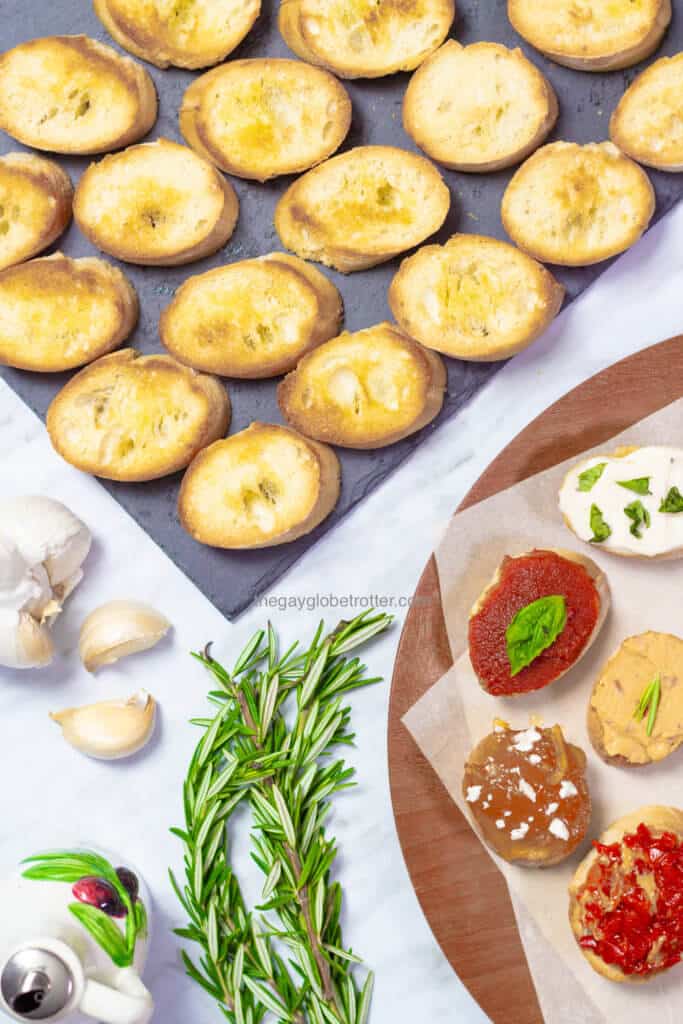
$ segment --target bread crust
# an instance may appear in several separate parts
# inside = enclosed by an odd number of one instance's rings
[[[506,168],[523,160],[543,142],[557,120],[559,109],[556,94],[545,76],[517,49],[512,50],[498,43],[478,42],[465,47],[451,38],[425,60],[411,78],[403,101],[403,122],[405,130],[428,156],[448,168],[465,172],[486,172]]]
[[[227,11],[225,0],[200,0],[192,5],[179,3],[163,5],[159,0],[146,4],[141,0],[94,0],[95,12],[114,39],[128,51],[160,68],[172,66],[190,69],[204,68],[221,62],[238,46],[252,28],[261,10],[261,0],[239,0]],[[194,28],[184,22],[184,7],[188,8],[188,13],[199,19],[199,26]],[[159,10],[164,5],[167,11]]]
[[[583,567],[591,578],[598,594],[599,604],[598,616],[593,630],[578,658],[547,685],[554,685],[578,664],[596,640],[608,615],[611,603],[611,596],[607,576],[593,560],[579,553],[567,549],[551,548],[543,548]],[[490,581],[485,587],[471,608],[469,618],[472,619],[486,603],[489,595],[497,587],[501,577],[501,565],[499,565]],[[507,699],[527,695],[520,691],[504,695]],[[477,677],[480,686],[489,693],[485,680]],[[533,553],[528,551],[511,558],[524,558]]]
[[[144,136],[154,125],[157,115],[157,96],[153,82],[147,71],[130,58],[120,55],[114,49],[84,35],[33,38],[0,56],[0,127],[15,139],[36,149],[67,154],[99,154],[129,145]]]
[[[284,246],[303,258],[317,261],[346,273],[375,266],[424,240],[442,225],[450,206],[450,191],[436,168],[423,157],[391,146],[362,146],[335,156],[309,171],[291,185],[278,202],[274,219],[275,227]]]
[[[449,356],[466,360],[488,362],[507,358],[525,349],[544,332],[561,308],[565,289],[545,267],[509,243],[479,235],[455,234],[443,245],[424,246],[403,260],[389,287],[388,300],[390,308],[401,329],[425,346]]]
[[[181,133],[191,147],[222,170],[233,175],[262,182],[281,175],[303,172],[332,155],[344,140],[351,124],[351,102],[347,92],[338,80],[326,70],[297,61],[278,58],[257,58],[229,62],[202,75],[191,84],[184,95],[179,115]]]
[[[683,133],[680,127],[680,93],[683,86],[683,52],[670,57],[662,57],[647,68],[637,77],[622,96],[610,119],[609,133],[612,141],[628,156],[644,165],[669,172],[683,172]]]
[[[287,427],[253,422],[248,428],[203,450],[193,461],[183,479],[178,502],[179,517],[184,528],[200,543],[227,549],[263,548],[288,543],[310,532],[331,513],[338,499],[340,490],[340,465],[332,449]],[[225,458],[228,471],[213,471],[208,488],[195,500],[193,492],[203,486],[202,476],[215,462],[218,466]],[[210,494],[217,480],[224,480],[233,490],[216,496],[216,508],[210,507]],[[230,473],[232,453],[243,450],[244,454],[239,460],[243,475],[237,480],[239,469]],[[297,491],[293,508],[282,513],[275,511],[282,502],[291,502],[290,489]],[[284,458],[289,447],[292,455],[290,461]],[[259,477],[263,473],[272,475],[273,479]]]
[[[280,6],[278,25],[285,42],[304,61],[323,66],[346,79],[380,77],[400,71],[411,71],[441,44],[447,35],[455,16],[454,0],[386,0],[380,7],[373,3],[359,4],[341,0],[331,4],[320,0],[283,0]]]
[[[136,291],[118,268],[97,258],[72,259],[58,252],[52,255],[11,267],[0,273],[0,363],[20,369],[38,372],[60,372],[82,366],[118,348],[133,330],[138,320],[139,306]]]
[[[212,254],[222,247],[233,233],[239,213],[238,199],[232,186],[212,165],[189,148],[165,139],[157,139],[106,157],[88,168],[79,182],[74,199],[74,216],[81,230],[96,247],[124,261],[144,265],[169,266],[190,263]],[[159,240],[159,231],[167,233],[167,241]]]
[[[294,256],[284,260],[273,254],[220,267],[184,281],[161,316],[159,330],[162,343],[180,361],[201,370],[225,376],[252,379],[272,377],[293,369],[302,355],[337,334],[341,318],[341,298],[336,288],[321,273],[313,280],[305,263]]]
[[[114,481],[139,482],[161,478],[185,468],[200,450],[225,434],[230,423],[231,407],[227,392],[218,378],[196,372],[165,355],[141,355],[130,347],[105,356],[81,370],[58,393],[47,410],[46,425],[53,447],[65,460],[84,472]],[[128,458],[136,446],[143,453]],[[181,424],[191,417],[194,421],[186,428]],[[167,415],[173,422],[167,425]]]
[[[278,403],[285,419],[297,430],[320,441],[347,448],[368,449],[386,447],[419,430],[434,419],[442,407],[446,383],[445,365],[438,355],[425,348],[390,324],[382,323],[352,334],[345,333],[319,346],[301,359],[296,368],[278,385]]]
[[[503,196],[501,213],[504,228],[514,243],[530,255],[542,261],[567,266],[585,266],[600,262],[630,248],[647,229],[655,209],[654,190],[645,172],[610,142],[581,144],[557,142],[542,146],[515,172]]]
[[[542,0],[508,0],[508,16],[515,30],[532,45],[556,63],[578,70],[602,72],[630,67],[652,54],[661,42],[671,20],[672,9],[670,0],[646,0],[647,16],[632,25],[628,19],[629,12],[627,4],[620,10],[611,11],[605,0],[600,4],[590,3],[585,0],[565,0],[550,6]],[[557,21],[554,27],[549,26],[544,16],[549,9]],[[565,38],[562,46],[558,37],[560,26]]]
[[[634,832],[642,822],[653,831],[672,832],[683,841],[683,811],[677,808],[658,805],[649,805],[632,812],[617,820],[600,835],[599,842],[608,845],[621,841],[624,835]],[[597,851],[593,847],[577,868],[569,887],[569,919],[573,934],[578,941],[582,935],[581,912],[578,895],[587,880],[589,874],[598,857]],[[604,977],[614,982],[621,983],[642,984],[664,972],[653,972],[647,975],[626,975],[616,964],[608,964],[591,950],[580,947],[582,953],[593,969]]]
[[[69,177],[57,163],[34,154],[17,152],[0,156],[0,271],[29,259],[46,248],[61,235],[69,223],[72,215],[73,187]]]

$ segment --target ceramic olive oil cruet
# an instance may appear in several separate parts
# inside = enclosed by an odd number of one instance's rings
[[[18,872],[0,883],[0,1013],[14,1020],[85,1024],[94,1020],[104,1024],[148,1024],[155,1006],[140,977],[146,958],[148,942],[148,915],[138,876],[127,867],[116,867],[102,853],[80,849],[49,852],[25,859]]]

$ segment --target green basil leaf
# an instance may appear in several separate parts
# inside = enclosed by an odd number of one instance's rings
[[[582,472],[579,476],[578,490],[584,492],[590,492],[602,475],[607,463],[603,462],[596,465]]]
[[[668,493],[661,503],[659,509],[659,513],[668,513],[675,514],[683,512],[683,496],[676,486],[670,488]]]
[[[620,487],[630,490],[637,494],[645,496],[651,494],[650,485],[651,477],[643,477],[625,481],[619,481],[617,482]]]
[[[116,965],[120,967],[126,967],[132,964],[134,951],[127,948],[124,937],[112,919],[96,907],[81,903],[69,903],[69,910],[72,914],[90,934]]]
[[[593,535],[590,539],[590,543],[602,543],[611,536],[612,531],[609,525],[605,522],[602,512],[598,506],[593,504],[590,510],[590,525]]]
[[[565,628],[567,619],[565,596],[560,595],[551,595],[532,602],[518,611],[506,631],[507,650],[512,676],[516,675],[524,668],[530,664],[546,649],[552,645]]]
[[[624,508],[624,513],[631,521],[630,533],[638,539],[642,539],[642,529],[651,527],[651,519],[649,511],[644,507],[641,501],[638,500],[633,502]]]

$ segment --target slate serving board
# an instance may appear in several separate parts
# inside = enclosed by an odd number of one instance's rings
[[[223,552],[199,546],[180,527],[175,511],[180,475],[147,484],[103,484],[222,612],[234,618],[288,569],[302,554],[409,456],[429,433],[453,417],[500,366],[448,360],[448,393],[440,417],[417,435],[377,452],[339,451],[342,465],[342,492],[336,511],[310,535],[285,546],[249,552]],[[545,60],[519,39],[506,18],[506,0],[458,0],[458,14],[451,34],[463,43],[485,40],[521,46],[550,79],[559,97],[561,114],[552,138],[584,142],[605,140],[610,115],[623,92],[642,66],[603,75],[570,71]],[[239,224],[227,247],[211,258],[180,268],[146,268],[122,265],[142,300],[140,324],[128,343],[144,352],[161,351],[157,330],[158,317],[182,280],[215,266],[282,248],[272,225],[274,205],[292,178],[283,178],[265,185],[233,179],[241,204]],[[85,33],[115,46],[86,0],[0,0],[0,50],[39,35]],[[412,150],[416,149],[401,126],[401,106],[408,75],[397,75],[384,79],[347,83],[353,102],[353,125],[343,148],[370,143],[395,145]],[[442,170],[454,198],[447,221],[435,240],[444,241],[457,229],[505,238],[500,219],[500,199],[512,171],[472,176]],[[390,317],[386,299],[387,287],[400,261],[346,276],[329,271],[344,296],[347,329],[354,331]],[[273,381],[233,381],[228,384],[233,406],[232,433],[256,420],[281,422]],[[165,137],[181,141],[176,116],[183,93],[197,73],[149,67],[160,98],[160,116],[149,138]],[[263,11],[254,29],[232,57],[292,56],[277,31],[277,0],[263,0]],[[2,377],[43,418],[49,403],[68,375],[41,375],[1,368]],[[683,194],[683,176],[651,172],[657,196],[656,220]],[[569,303],[609,265],[604,263],[594,268],[554,270],[567,289]],[[55,247],[72,256],[90,255],[95,251],[73,224]],[[677,0],[674,20],[656,57],[683,49],[683,20]],[[91,158],[58,158],[76,182]],[[0,132],[0,153],[24,148]]]

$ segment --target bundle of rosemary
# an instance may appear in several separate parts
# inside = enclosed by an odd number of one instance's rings
[[[330,874],[337,852],[335,842],[324,829],[332,795],[352,785],[353,769],[331,756],[336,748],[351,743],[350,709],[342,704],[342,694],[381,680],[367,677],[364,664],[344,656],[389,626],[391,617],[369,611],[325,636],[322,622],[308,650],[300,653],[296,643],[281,656],[272,626],[252,637],[230,672],[212,658],[209,647],[195,657],[207,667],[218,685],[208,696],[216,708],[215,716],[193,720],[203,733],[192,758],[184,787],[185,828],[172,830],[184,843],[185,883],[182,887],[171,873],[171,881],[190,922],[176,933],[202,948],[198,962],[182,952],[187,974],[217,1000],[227,1020],[236,1024],[258,1024],[265,1019],[294,1024],[366,1024],[374,981],[370,972],[361,986],[354,977],[359,959],[344,945],[340,924],[343,891]],[[253,859],[265,876],[259,913],[248,912],[229,854],[229,820],[242,801],[250,805],[253,823]]]

